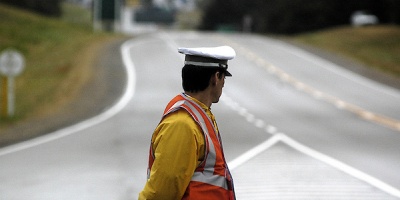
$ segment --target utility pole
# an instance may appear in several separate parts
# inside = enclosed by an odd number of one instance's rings
[[[121,10],[123,5],[122,0],[94,0],[93,3],[93,26],[95,31],[99,31],[103,30],[110,31],[119,31],[121,28],[120,22],[121,20]]]

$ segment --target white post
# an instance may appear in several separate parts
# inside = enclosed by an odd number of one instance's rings
[[[14,78],[15,77],[11,76],[7,78],[8,91],[8,95],[7,102],[8,107],[7,109],[8,117],[10,117],[14,116],[15,112],[15,93]]]
[[[114,17],[114,32],[121,32],[122,28],[122,22],[121,18],[123,6],[121,1],[119,0],[115,0],[114,9],[115,16]]]
[[[93,25],[94,31],[98,31],[102,29],[101,18],[101,8],[102,4],[98,1],[102,1],[100,0],[93,0]]]
[[[4,81],[4,85],[3,90],[4,88],[3,94],[7,97],[4,97],[5,104],[3,104],[6,111],[5,111],[8,116],[9,117],[14,116],[15,112],[15,94],[14,89],[15,91],[14,77],[20,74],[23,70],[25,66],[25,63],[23,55],[17,51],[15,50],[10,49],[6,50],[0,54],[0,74],[4,75],[6,77]]]

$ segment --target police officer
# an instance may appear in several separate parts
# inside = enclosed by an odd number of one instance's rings
[[[166,107],[161,121],[155,130],[152,136],[149,155],[148,179],[143,189],[139,195],[139,200],[152,199],[174,200],[179,199],[201,199],[214,200],[235,199],[232,177],[225,159],[220,135],[215,118],[211,111],[211,105],[219,101],[225,82],[225,77],[232,76],[227,70],[228,66],[227,61],[235,57],[235,52],[229,45],[209,48],[178,48],[179,52],[185,55],[185,64],[182,70],[182,84],[184,92],[173,98]]]

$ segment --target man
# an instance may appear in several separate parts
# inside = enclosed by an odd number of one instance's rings
[[[224,156],[221,140],[216,122],[210,108],[213,103],[217,103],[221,95],[226,76],[232,76],[227,70],[227,61],[235,57],[235,52],[231,47],[223,46],[211,48],[178,48],[179,52],[185,54],[185,64],[182,70],[182,85],[185,92],[178,95],[168,103],[161,121],[152,135],[149,157],[148,178],[146,185],[139,195],[139,200],[150,199],[174,200],[183,199],[201,199],[214,200],[235,199],[232,178],[226,162]]]

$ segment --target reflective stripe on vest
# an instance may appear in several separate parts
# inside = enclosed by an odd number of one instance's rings
[[[183,108],[191,115],[194,120],[198,123],[202,130],[205,138],[206,146],[205,159],[198,167],[194,173],[192,177],[191,181],[195,181],[204,183],[223,188],[226,190],[232,189],[233,188],[228,186],[228,179],[231,179],[230,174],[227,167],[224,159],[220,158],[224,163],[224,172],[219,172],[219,174],[215,174],[215,166],[217,161],[216,154],[215,145],[218,145],[219,148],[222,148],[220,142],[219,144],[219,139],[216,135],[216,131],[211,120],[200,106],[192,100],[183,94],[176,96],[172,101],[173,105],[168,105],[164,113],[164,117],[169,114]],[[215,139],[218,144],[214,144],[211,138],[212,138],[210,134],[213,134]],[[222,155],[222,150],[220,150]]]
[[[203,117],[202,116],[196,108],[190,102],[183,100],[184,102],[185,103],[181,106],[183,107],[187,106],[190,110],[191,111],[187,111],[192,115],[194,115],[201,127],[204,133],[206,141],[207,141],[208,153],[207,153],[204,161],[203,162],[205,163],[203,171],[200,172],[198,171],[195,172],[191,180],[210,184],[212,185],[221,187],[225,189],[229,189],[228,188],[225,176],[215,175],[214,176],[214,172],[215,168],[214,167],[216,163],[216,153],[215,149],[214,144],[211,139],[209,131]],[[211,120],[210,123],[212,124]]]

